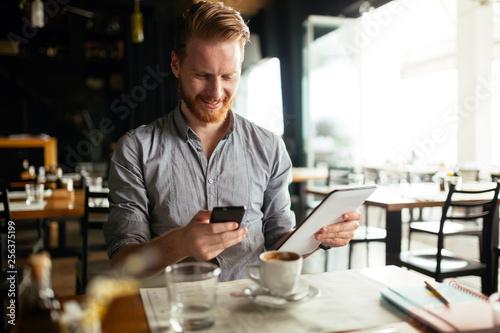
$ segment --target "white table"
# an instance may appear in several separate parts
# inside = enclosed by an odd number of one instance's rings
[[[262,307],[254,305],[249,299],[232,297],[230,293],[234,291],[240,291],[254,282],[246,279],[220,283],[218,287],[218,306],[215,326],[203,332],[322,332],[338,332],[368,330],[391,327],[403,332],[426,332],[424,328],[420,327],[414,321],[411,325],[407,322],[408,316],[380,297],[379,289],[386,286],[396,287],[401,286],[424,285],[424,280],[421,276],[394,266],[380,267],[303,275],[302,278],[320,290],[320,296],[309,301],[293,307],[284,308]],[[165,288],[141,289],[142,299],[151,332],[165,332],[168,328],[167,296]]]

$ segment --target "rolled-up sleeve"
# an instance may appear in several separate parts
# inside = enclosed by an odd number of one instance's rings
[[[109,193],[110,211],[108,221],[104,226],[103,230],[109,258],[113,257],[122,246],[133,243],[141,243],[150,239],[151,235],[149,225],[148,198],[144,183],[144,178],[141,165],[142,156],[141,145],[137,144],[137,139],[133,131],[130,131],[119,140],[110,163],[109,179],[110,195]]]

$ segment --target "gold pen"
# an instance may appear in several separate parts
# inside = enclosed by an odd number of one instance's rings
[[[443,302],[446,304],[449,304],[450,302],[447,298],[447,297],[443,295],[443,293],[438,290],[434,285],[427,281],[425,281],[426,286]]]

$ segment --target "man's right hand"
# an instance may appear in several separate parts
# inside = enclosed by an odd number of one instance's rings
[[[174,264],[188,257],[193,257],[203,260],[212,260],[225,249],[242,241],[248,232],[246,228],[239,228],[237,222],[209,223],[211,211],[207,210],[200,210],[186,226],[171,230],[159,237],[143,243],[124,245],[111,259],[111,268],[120,276],[146,276],[160,274],[166,266]],[[141,262],[140,268],[136,263]]]
[[[211,210],[200,210],[186,226],[178,229],[177,235],[180,235],[179,241],[179,245],[184,248],[187,257],[194,257],[203,260],[209,260],[214,258],[225,249],[239,243],[245,238],[248,231],[246,228],[240,228],[236,222],[210,223]]]

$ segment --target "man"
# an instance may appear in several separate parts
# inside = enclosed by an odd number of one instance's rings
[[[295,224],[294,214],[290,209],[288,186],[291,181],[291,163],[281,138],[233,113],[230,108],[236,96],[245,44],[249,39],[249,30],[239,13],[220,3],[198,2],[186,12],[176,36],[171,66],[173,72],[179,80],[180,105],[170,113],[148,125],[130,131],[119,140],[111,161],[109,178],[110,196],[110,216],[104,230],[112,267],[116,270],[122,270],[127,259],[139,253],[157,254],[146,266],[149,273],[159,273],[168,265],[185,260],[212,261],[222,268],[221,281],[245,278],[245,266],[258,263],[258,256],[262,251],[276,248],[288,235]],[[353,212],[343,217],[349,221],[322,228],[315,237],[326,246],[342,246],[348,243],[358,225],[359,213]],[[247,211],[240,229],[235,222],[209,224],[211,209],[216,206],[247,206]]]

